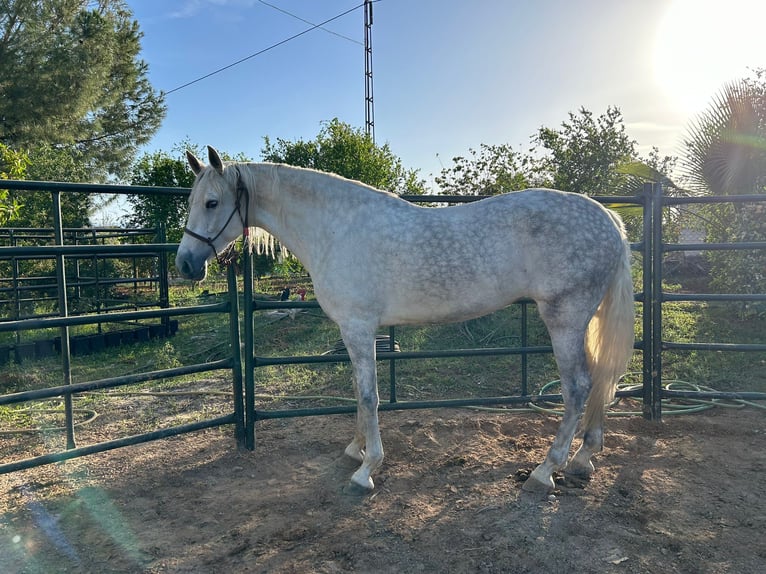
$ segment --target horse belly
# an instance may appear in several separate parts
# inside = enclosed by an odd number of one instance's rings
[[[447,323],[467,320],[482,316],[507,306],[525,294],[513,281],[495,283],[479,280],[463,284],[440,285],[430,284],[426,287],[407,289],[401,289],[401,284],[386,291],[382,296],[385,303],[382,307],[381,325],[411,324]]]

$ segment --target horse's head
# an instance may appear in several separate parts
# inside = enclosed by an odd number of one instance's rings
[[[217,151],[208,145],[209,166],[205,166],[192,153],[187,151],[187,159],[196,178],[189,197],[189,214],[183,237],[179,246],[175,263],[179,272],[184,278],[200,281],[206,277],[207,263],[242,234],[246,225],[248,192],[239,180],[239,172],[236,167],[225,167]]]

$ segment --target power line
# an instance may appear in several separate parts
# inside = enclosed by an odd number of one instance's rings
[[[280,7],[265,1],[266,0],[257,0],[262,4],[291,17],[310,25],[314,26],[314,23],[288,11]],[[363,43],[357,40],[323,27],[319,26],[323,31],[358,45],[363,45]]]
[[[247,56],[227,65],[174,88],[166,92],[165,95],[171,94],[233,67],[276,48],[284,44],[308,33],[348,14],[364,6],[364,2],[356,6],[318,24],[313,25],[305,30]]]

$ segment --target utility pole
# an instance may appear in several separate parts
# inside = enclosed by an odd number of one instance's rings
[[[365,69],[365,133],[375,141],[374,117],[373,81],[372,62],[372,35],[373,15],[372,0],[365,0],[364,5],[364,33]]]

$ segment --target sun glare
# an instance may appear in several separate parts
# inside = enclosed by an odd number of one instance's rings
[[[748,76],[748,69],[766,68],[766,43],[763,39],[763,24],[766,19],[766,0],[673,0],[669,4],[657,30],[653,56],[653,67],[656,81],[667,96],[684,113],[692,115],[703,110],[725,83]]]

